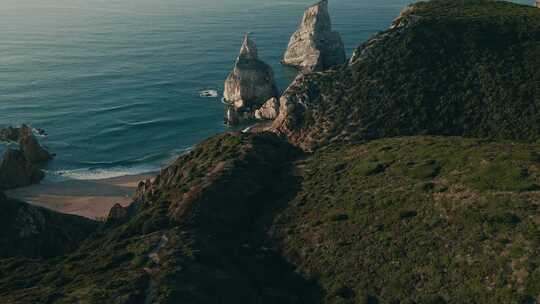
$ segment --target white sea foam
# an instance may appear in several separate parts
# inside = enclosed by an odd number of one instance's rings
[[[159,166],[143,165],[132,167],[119,167],[102,169],[104,168],[85,168],[70,170],[51,171],[47,171],[47,179],[51,181],[74,180],[99,180],[112,178],[126,176],[135,175],[159,171]]]
[[[199,93],[200,97],[209,98],[216,98],[220,95],[219,94],[217,90],[204,90],[200,92]]]

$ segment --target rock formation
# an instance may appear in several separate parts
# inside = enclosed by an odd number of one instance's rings
[[[321,71],[346,62],[346,56],[344,46],[340,34],[337,32],[332,31],[332,25],[328,10],[328,1],[324,0],[308,8],[304,14],[303,19],[298,29],[292,36],[282,62],[285,65],[293,66],[298,68],[305,72]]]
[[[106,221],[107,225],[116,225],[122,223],[128,218],[129,212],[129,208],[127,207],[123,207],[123,206],[119,204],[115,204],[110,210]]]
[[[540,0],[536,0],[536,7],[540,8]]]
[[[448,12],[441,3],[458,3],[454,2],[423,2],[407,7],[388,29],[379,33],[358,47],[348,64],[339,69],[302,75],[283,93],[279,115],[270,128],[305,150],[314,150],[331,142],[369,139],[407,134],[428,134],[537,140],[540,111],[523,111],[522,104],[530,104],[530,99],[521,94],[518,87],[507,82],[502,78],[520,79],[523,87],[537,88],[538,76],[533,63],[538,50],[531,46],[539,41],[540,28],[526,17],[536,9],[529,6],[516,6],[507,2],[477,0],[473,3],[485,8],[480,14],[473,6]],[[471,27],[471,34],[466,34],[453,26],[456,22],[476,22],[471,16],[476,14],[490,29],[487,33]],[[492,48],[484,41],[508,41],[497,48]],[[523,56],[517,57],[507,56],[515,48],[521,48]],[[493,63],[504,61],[506,67],[523,66],[526,70],[510,69]],[[528,31],[536,36],[519,36],[519,31]],[[491,58],[485,66],[478,66],[476,62],[483,62],[484,58]],[[490,13],[506,15],[501,19],[493,18]],[[489,111],[476,111],[484,106],[489,104]],[[509,9],[516,9],[516,14],[504,14]],[[484,73],[488,65],[490,73]],[[483,98],[471,98],[472,94]],[[430,71],[423,74],[417,71]],[[446,34],[440,35],[442,29]]]
[[[271,98],[278,96],[278,91],[275,83],[273,71],[269,65],[258,59],[258,54],[256,45],[246,34],[238,57],[233,70],[229,75],[225,83],[224,97],[224,101],[227,105],[225,120],[226,123],[234,125],[244,120],[254,118],[254,113],[265,102]]]
[[[256,119],[267,120],[271,120],[275,119],[278,115],[279,111],[279,103],[277,98],[274,97],[265,102],[262,107],[255,111],[255,117]]]
[[[7,149],[0,164],[0,189],[11,189],[30,185],[39,182],[44,177],[44,173],[39,168],[39,167],[27,160],[21,151],[13,149]]]
[[[51,154],[40,145],[37,139],[34,135],[31,127],[23,124],[20,128],[9,127],[0,130],[0,141],[4,141],[19,142],[19,149],[7,149],[0,164],[0,189],[11,189],[26,186],[37,183],[44,178],[44,172],[40,169],[39,164],[52,159],[53,155]]]
[[[33,163],[37,163],[47,161],[52,159],[54,155],[51,154],[40,145],[37,139],[34,135],[31,127],[27,125],[23,124],[20,128],[10,127],[12,126],[0,130],[0,141],[19,142],[20,148],[24,154],[27,160]],[[39,134],[45,134],[45,131],[42,129],[38,129]]]
[[[20,147],[26,159],[32,163],[38,163],[47,161],[52,159],[54,157],[40,145],[37,139],[33,134],[31,128],[25,125],[20,128],[20,137],[19,141]]]
[[[0,129],[0,141],[18,141],[20,136],[20,128],[14,128],[10,126],[9,127],[2,129]]]

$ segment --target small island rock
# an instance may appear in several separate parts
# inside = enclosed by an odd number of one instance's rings
[[[28,161],[20,150],[11,149],[7,149],[4,154],[2,161],[0,163],[0,189],[11,189],[30,185],[40,182],[44,177],[44,173],[34,164]]]
[[[346,62],[346,56],[343,42],[339,33],[332,30],[332,26],[330,16],[328,10],[328,1],[324,0],[308,8],[304,14],[303,19],[297,31],[293,34],[291,38],[283,59],[282,64],[295,67],[307,73],[317,71],[326,70],[334,66],[342,64]]]
[[[259,59],[257,48],[253,40],[246,34],[233,70],[229,75],[225,82],[224,101],[227,105],[225,118],[225,122],[232,125],[237,124],[243,120],[254,118],[255,112],[258,109],[270,98],[278,96],[278,90],[276,85],[272,68],[264,62]]]
[[[20,128],[20,136],[19,143],[22,151],[25,157],[29,162],[34,163],[38,163],[50,160],[54,157],[40,145],[37,139],[33,134],[31,128],[25,125]]]

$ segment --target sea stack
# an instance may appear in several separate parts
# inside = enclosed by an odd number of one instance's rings
[[[328,1],[324,0],[308,8],[304,14],[303,19],[297,31],[293,34],[291,38],[283,59],[282,64],[295,67],[307,73],[317,71],[326,70],[334,66],[342,64],[346,62],[346,56],[343,42],[339,33],[332,31],[332,26],[330,16],[328,10]]]
[[[52,155],[40,145],[37,139],[32,132],[32,130],[28,125],[24,125],[19,129],[20,137],[19,141],[20,147],[25,157],[29,162],[34,163],[39,163],[47,161],[52,159],[54,155]]]
[[[276,85],[272,68],[264,62],[259,59],[257,48],[253,40],[246,34],[238,57],[235,63],[233,70],[229,75],[225,82],[224,97],[224,102],[227,106],[225,120],[227,124],[234,125],[246,120],[255,118],[255,111],[259,109],[267,101],[278,96],[278,90]]]
[[[0,190],[4,190],[31,185],[37,183],[43,179],[44,173],[37,166],[26,159],[22,151],[13,149],[7,149],[4,154],[0,164]]]

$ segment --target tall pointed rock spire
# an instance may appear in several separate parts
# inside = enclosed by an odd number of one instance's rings
[[[328,10],[328,0],[323,0],[308,8],[305,12],[302,21],[297,30],[292,36],[282,61],[283,64],[296,67],[306,72],[325,70],[337,65],[345,63],[346,59],[345,50],[340,34],[333,31],[330,16]]]
[[[245,33],[244,40],[241,49],[240,48],[239,58],[243,59],[256,60],[258,59],[258,53],[256,45],[254,41],[249,37],[249,33]]]
[[[258,52],[255,42],[246,33],[239,54],[232,71],[227,78],[225,82],[224,97],[224,102],[227,106],[225,114],[225,123],[233,125],[249,119],[255,118],[255,112],[267,101],[278,96],[278,92],[272,68],[264,62],[258,59]]]

